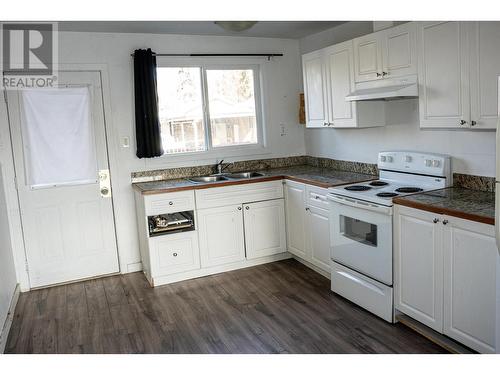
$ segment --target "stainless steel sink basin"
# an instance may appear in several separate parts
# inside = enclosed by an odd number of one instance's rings
[[[241,172],[239,173],[232,173],[227,175],[226,177],[230,179],[246,179],[258,177],[262,177],[263,175],[262,173],[256,172]]]
[[[187,179],[190,181],[196,183],[208,183],[222,181],[227,180],[227,178],[223,176],[217,175],[219,176],[210,176],[192,177]]]

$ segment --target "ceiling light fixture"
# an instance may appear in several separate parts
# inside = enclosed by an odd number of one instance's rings
[[[257,22],[258,21],[215,21],[214,23],[220,27],[228,31],[237,32],[239,32],[247,30],[254,26]]]

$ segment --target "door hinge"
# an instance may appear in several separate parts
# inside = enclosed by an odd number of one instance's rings
[[[27,259],[25,261],[25,268],[27,273],[29,274],[29,267]]]

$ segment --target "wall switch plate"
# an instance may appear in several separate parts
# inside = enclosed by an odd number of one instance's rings
[[[130,146],[130,138],[127,136],[123,137],[122,136],[122,141],[121,143],[123,148],[129,148]]]

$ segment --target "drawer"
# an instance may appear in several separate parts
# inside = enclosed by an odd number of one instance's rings
[[[200,268],[200,262],[197,231],[185,233],[181,233],[156,237],[150,239],[152,277],[157,277],[182,272]]]
[[[195,203],[194,190],[184,191],[161,194],[149,195],[145,195],[145,208],[147,216],[163,214],[175,212],[186,211],[195,209]]]
[[[312,206],[325,209],[329,209],[329,204],[327,198],[328,190],[325,188],[315,187],[317,186],[306,185],[306,204]]]
[[[268,200],[283,198],[283,184],[281,179],[276,181],[253,183],[249,183],[238,185],[218,187],[196,190],[196,204],[198,209],[218,207]]]

